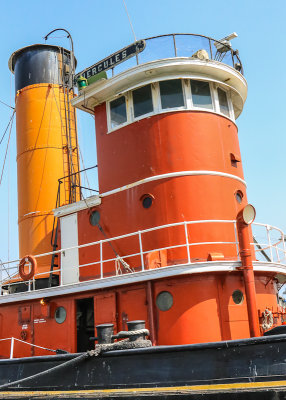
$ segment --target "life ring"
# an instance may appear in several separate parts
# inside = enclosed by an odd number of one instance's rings
[[[30,255],[27,255],[21,259],[19,266],[19,274],[22,279],[22,280],[26,281],[32,279],[37,271],[37,262],[34,256]],[[27,273],[25,271],[25,265],[26,263],[30,263],[31,266],[30,271],[31,272]]]

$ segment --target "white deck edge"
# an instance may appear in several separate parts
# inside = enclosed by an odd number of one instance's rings
[[[167,278],[185,275],[204,273],[210,273],[231,272],[238,271],[237,268],[242,264],[238,261],[220,261],[216,262],[205,262],[180,265],[176,265],[138,272],[110,277],[106,278],[81,282],[74,284],[43,289],[32,291],[0,296],[0,304],[6,304],[20,302],[24,302],[37,299],[73,294],[80,294],[85,292],[138,283],[147,281]],[[271,273],[285,276],[286,281],[286,265],[276,263],[254,262],[254,271],[257,272]]]

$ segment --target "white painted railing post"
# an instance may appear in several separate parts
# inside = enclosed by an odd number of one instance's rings
[[[102,239],[100,242],[100,277],[103,278],[103,252],[102,243]]]
[[[234,229],[235,241],[236,245],[237,257],[238,261],[240,260],[239,253],[239,246],[238,239],[237,230],[236,221],[234,221]]]
[[[185,231],[185,235],[187,250],[188,261],[189,265],[191,263],[190,252],[189,244],[188,235],[187,224],[185,220],[184,225]]]
[[[270,254],[271,262],[273,262],[273,257],[272,248],[270,236],[269,232],[271,228],[270,227],[269,225],[266,225],[267,236],[269,249],[270,249]]]
[[[11,342],[10,355],[10,359],[13,359],[14,347],[14,337],[11,337]]]
[[[275,245],[276,255],[278,263],[280,263],[279,251],[278,250],[277,244]]]
[[[286,252],[285,243],[285,238],[286,240],[284,233],[282,233],[283,248],[284,258],[285,260],[286,256]]]
[[[138,231],[139,243],[140,253],[142,268],[142,272],[145,268],[144,267],[144,262],[143,249],[142,242],[141,231]]]

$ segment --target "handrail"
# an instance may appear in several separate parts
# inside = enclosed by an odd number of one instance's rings
[[[69,265],[69,268],[77,268],[81,270],[87,267],[99,268],[99,278],[94,279],[102,279],[105,275],[105,266],[109,263],[120,263],[125,273],[135,273],[146,269],[146,262],[145,258],[148,253],[158,251],[166,251],[180,249],[185,249],[186,259],[182,261],[182,265],[193,264],[199,260],[191,257],[191,251],[195,253],[197,252],[191,249],[200,249],[201,246],[235,246],[236,252],[232,251],[233,256],[227,259],[239,261],[238,242],[237,237],[236,224],[236,220],[199,220],[197,221],[184,221],[157,226],[142,230],[99,240],[53,251],[41,254],[35,255],[36,259],[57,254],[62,256],[66,253],[74,251],[79,252],[84,248],[99,246],[99,255],[93,252],[94,258],[79,265]],[[253,223],[252,228],[255,239],[252,244],[254,250],[257,258],[265,257],[267,262],[286,265],[286,251],[283,231],[276,227],[259,223]],[[198,235],[195,241],[188,231],[188,227],[201,224],[224,224],[233,226],[233,234],[229,233],[222,241],[218,234],[215,240],[201,240]],[[152,249],[144,247],[143,241],[145,234],[162,230],[171,229],[174,228],[182,229],[180,238],[184,237],[183,241],[177,243],[173,242],[161,243],[157,243],[157,247]],[[111,257],[104,253],[104,245],[124,240],[137,237],[137,249],[133,247],[132,252],[127,254],[122,254]],[[12,286],[19,284],[18,276],[18,265],[20,260],[12,260],[0,264],[2,279],[1,283],[2,287],[6,285]],[[136,271],[128,270],[124,269],[124,263],[130,259],[135,260],[137,264],[135,265]],[[28,290],[35,290],[35,276],[32,281],[27,281]],[[263,231],[265,239],[257,241],[257,229]],[[48,271],[37,273],[36,278],[47,276]],[[53,273],[60,274],[64,273],[62,268],[56,268]],[[119,267],[111,276],[118,275],[118,271],[123,271]],[[201,259],[201,261],[206,261],[206,259]],[[65,285],[62,281],[60,285]],[[6,273],[7,276],[2,277]]]
[[[209,54],[209,59],[211,60],[229,65],[243,75],[243,67],[240,59],[238,50],[233,50],[231,46],[226,42],[202,35],[187,33],[172,33],[145,38],[144,40],[146,44],[145,48],[142,52],[138,53],[131,63],[135,65],[140,65],[145,63],[144,59],[152,56],[149,61],[154,61],[159,59],[183,57],[193,57],[198,50],[206,50]],[[106,71],[108,78],[115,76],[118,73],[130,68],[130,58],[120,64],[116,65],[109,70]],[[167,47],[159,46],[156,53],[153,57],[152,45],[164,38],[170,38],[170,42]],[[165,50],[172,51],[174,56],[160,57],[160,53]],[[186,39],[186,43],[178,43],[185,37]],[[189,43],[190,39],[193,39],[193,42]],[[190,50],[190,44],[193,46]],[[226,59],[228,55],[231,55]]]
[[[6,338],[0,339],[0,342],[3,341],[11,340],[10,351],[10,357],[8,358],[13,359],[14,357],[14,355],[15,341],[23,343],[32,347],[38,348],[41,349],[55,353],[57,353],[57,350],[46,348],[42,346],[36,345],[32,343],[22,340],[19,339],[14,337],[8,337],[10,338]]]

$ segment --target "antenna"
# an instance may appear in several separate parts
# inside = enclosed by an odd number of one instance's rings
[[[130,25],[135,41],[135,42],[137,41],[134,29],[133,28],[133,27],[128,11],[125,1],[126,0],[123,0],[123,2],[126,12]]]

